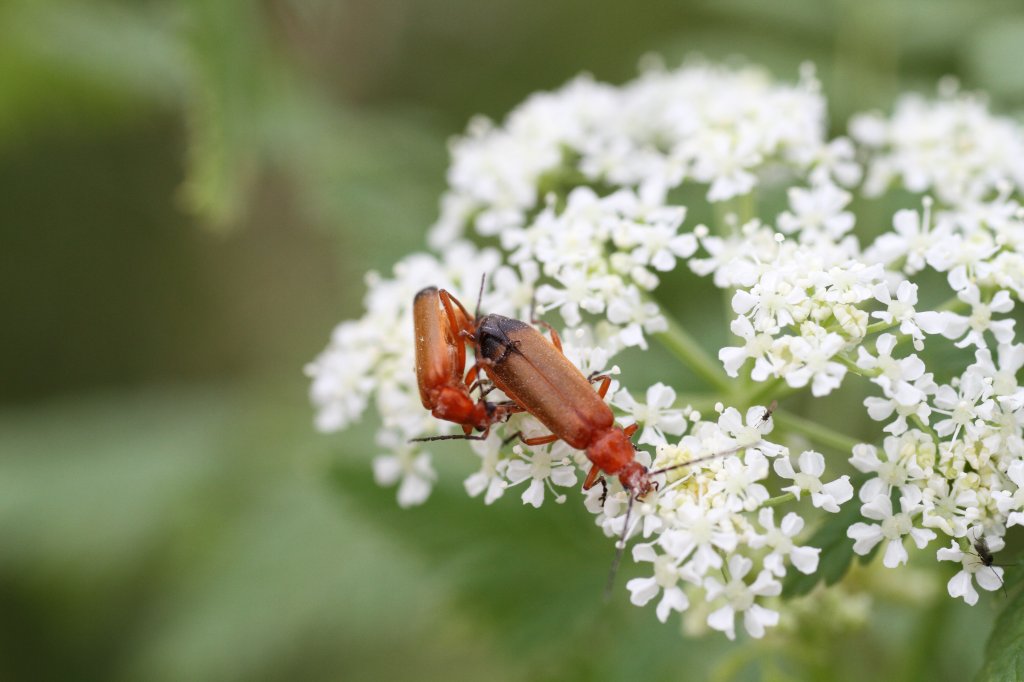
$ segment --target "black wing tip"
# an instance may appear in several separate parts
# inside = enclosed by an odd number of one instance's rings
[[[414,297],[414,301],[418,300],[422,297],[430,295],[437,294],[439,288],[435,286],[429,286],[420,290]]]

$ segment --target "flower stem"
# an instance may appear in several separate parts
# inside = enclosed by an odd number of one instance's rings
[[[930,436],[937,446],[939,445],[941,441],[938,435],[930,425],[919,417],[917,414],[911,414],[910,418],[917,426],[922,431]]]
[[[850,357],[845,353],[839,353],[834,358],[846,367],[850,373],[867,378],[875,377],[881,374],[881,369],[867,370],[862,368]]]
[[[774,421],[787,430],[802,434],[813,442],[844,452],[851,452],[853,448],[859,441],[847,435],[834,430],[817,422],[782,411],[778,409],[773,416]]]
[[[680,409],[688,406],[702,413],[713,411],[716,403],[721,402],[722,398],[717,395],[677,394],[677,398],[673,405],[673,409]]]
[[[732,388],[733,381],[727,376],[716,361],[712,359],[694,338],[677,322],[662,311],[668,325],[668,330],[654,334],[658,341],[681,360],[699,376],[709,384],[717,389],[727,392]]]
[[[965,310],[971,306],[957,296],[953,296],[935,308],[938,311],[950,311],[955,312]]]
[[[748,406],[767,404],[774,400],[779,400],[798,390],[791,387],[781,378],[776,378],[766,382],[757,389],[742,399],[738,398],[733,402],[740,403],[744,403]]]
[[[775,507],[797,499],[793,493],[785,493],[785,494],[770,498],[763,503],[762,503],[761,507]]]
[[[882,332],[897,326],[900,322],[891,322],[880,321],[867,325],[865,337],[875,333]]]

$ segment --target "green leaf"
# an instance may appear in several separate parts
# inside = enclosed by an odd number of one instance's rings
[[[214,3],[189,2],[188,45],[194,66],[191,75],[192,90],[187,109],[189,128],[188,176],[181,190],[183,201],[190,210],[203,217],[211,227],[226,229],[233,227],[240,218],[259,168],[263,149],[260,122],[267,103],[269,86],[278,69],[269,46],[259,6],[237,0]]]
[[[795,571],[790,571],[783,582],[783,596],[794,597],[808,593],[822,580],[828,585],[835,584],[845,575],[854,557],[853,542],[847,535],[847,528],[861,518],[859,504],[851,500],[838,513],[830,515],[806,543],[809,546],[821,548],[818,572],[808,575]],[[862,562],[870,559],[874,555],[874,551],[861,558]]]
[[[979,682],[1000,681],[1016,681],[1024,679],[1024,591],[1018,591],[1005,606],[996,621],[986,647],[985,662],[975,679]]]
[[[471,621],[473,642],[494,642],[495,649],[505,658],[504,670],[524,667],[532,673],[515,679],[572,680],[617,679],[678,679],[680,661],[687,661],[686,673],[696,679],[707,679],[717,658],[736,646],[722,637],[682,639],[677,626],[660,624],[651,608],[639,609],[629,604],[625,585],[628,579],[650,569],[633,566],[627,551],[609,601],[603,598],[604,585],[614,552],[613,541],[603,536],[581,504],[578,491],[566,489],[568,501],[561,506],[548,500],[539,510],[522,504],[514,488],[491,506],[467,495],[454,471],[444,471],[426,504],[410,510],[397,507],[394,488],[382,489],[375,484],[365,461],[347,458],[334,469],[332,482],[351,521],[364,524],[368,535],[385,537],[416,553],[425,593],[440,593],[456,606],[455,617]],[[446,466],[445,455],[466,457],[465,448],[452,448],[451,453],[437,451],[438,469]]]
[[[400,509],[394,500],[394,490],[376,487],[364,462],[337,466],[333,479],[348,506],[388,537],[397,538],[424,557],[434,576],[453,590],[454,602],[499,632],[511,650],[552,655],[573,636],[575,627],[585,628],[598,621],[605,604],[602,598],[603,584],[614,553],[613,544],[592,525],[592,517],[577,505],[548,503],[538,510],[523,507],[514,489],[491,507],[467,496],[458,479],[446,476],[434,488],[428,503],[414,509]],[[617,580],[621,596],[624,575]]]

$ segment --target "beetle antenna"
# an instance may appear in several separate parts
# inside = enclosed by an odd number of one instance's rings
[[[713,460],[718,458],[727,456],[735,453],[750,446],[741,446],[727,450],[669,466],[648,472],[648,475],[652,475],[664,473],[677,469]]]
[[[445,435],[428,437],[424,437],[409,439],[409,442],[424,442],[448,440],[486,440],[487,436],[485,435],[470,435]]]
[[[986,561],[976,554],[972,552],[979,560],[975,562],[975,565],[979,564],[990,569],[1000,583],[1000,588],[1005,598],[1008,596],[1006,591],[1004,579],[993,569],[996,567],[1001,567],[1012,566],[1016,564],[997,564]]]
[[[616,545],[616,552],[607,579],[604,594],[604,601],[610,600],[615,577],[623,555],[629,530],[629,524],[635,497],[630,494],[627,506],[622,532]]]
[[[481,276],[481,280],[475,312],[474,319],[479,321],[483,294],[485,286],[486,278],[486,272]]]

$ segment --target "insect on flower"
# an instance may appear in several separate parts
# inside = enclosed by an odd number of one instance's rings
[[[975,555],[981,564],[991,570],[993,574],[998,580],[1005,597],[1006,595],[1005,584],[1000,573],[996,568],[1002,566],[993,562],[995,558],[984,536],[978,534],[972,541],[972,545],[975,551]]]
[[[773,414],[778,407],[778,401],[773,399],[769,405],[764,411],[758,423],[761,424],[766,424]]]
[[[466,364],[466,337],[473,337],[474,327],[467,312],[460,302],[445,291],[432,286],[419,291],[414,299],[413,312],[414,319],[416,372],[421,402],[436,418],[462,425],[465,434],[456,438],[484,439],[493,424],[520,410],[514,403],[493,403],[485,401],[483,389],[479,400],[474,401],[470,394],[478,372],[478,365],[474,365],[463,377]],[[413,440],[431,440],[451,438],[450,435]],[[470,436],[474,429],[484,433],[479,436]]]
[[[599,482],[606,487],[600,472],[616,477],[633,498],[642,498],[658,486],[650,477],[671,469],[650,470],[635,460],[635,449],[630,438],[639,426],[618,427],[610,407],[603,401],[612,381],[608,375],[586,376],[564,356],[559,335],[548,325],[551,341],[526,322],[495,314],[470,316],[460,301],[446,291],[429,286],[419,292],[414,300],[414,326],[416,334],[416,367],[422,404],[436,417],[462,425],[466,435],[429,437],[415,440],[478,439],[485,436],[469,436],[473,428],[486,433],[492,425],[521,410],[531,413],[553,433],[528,439],[518,433],[513,435],[532,447],[563,440],[572,447],[584,451],[593,464],[582,489],[588,490]],[[495,386],[509,396],[511,402],[489,403],[482,399],[474,402],[469,393],[481,366]],[[465,347],[459,339],[474,343],[476,363],[463,378],[466,362]],[[596,392],[590,384],[601,382]]]
[[[492,382],[519,406],[534,416],[550,430],[552,434],[531,438],[518,437],[528,445],[541,445],[563,440],[571,447],[585,451],[593,465],[583,485],[585,491],[597,484],[601,472],[618,477],[623,487],[635,497],[643,497],[655,487],[647,468],[635,460],[635,449],[629,437],[638,429],[636,424],[623,428],[616,425],[612,411],[604,400],[612,379],[606,375],[593,376],[589,379],[563,355],[559,337],[552,329],[550,342],[532,326],[522,321],[490,313],[477,323],[474,341],[479,359]],[[590,385],[594,382],[601,382],[597,390]]]
[[[528,445],[542,445],[562,440],[572,447],[584,451],[592,464],[583,486],[586,491],[600,481],[604,491],[601,498],[607,497],[607,484],[600,472],[617,477],[629,496],[623,527],[606,588],[608,597],[630,527],[629,523],[634,501],[643,498],[659,486],[652,476],[731,454],[734,450],[725,451],[651,471],[635,459],[636,450],[631,439],[639,424],[633,424],[624,428],[617,425],[611,408],[603,401],[611,382],[610,376],[597,374],[588,378],[564,355],[558,333],[548,325],[551,336],[550,342],[534,327],[522,321],[491,313],[477,321],[474,339],[476,355],[492,382],[520,407],[534,416],[551,431],[549,435],[527,438],[520,433],[513,435]],[[596,392],[592,386],[593,382],[601,382]]]

